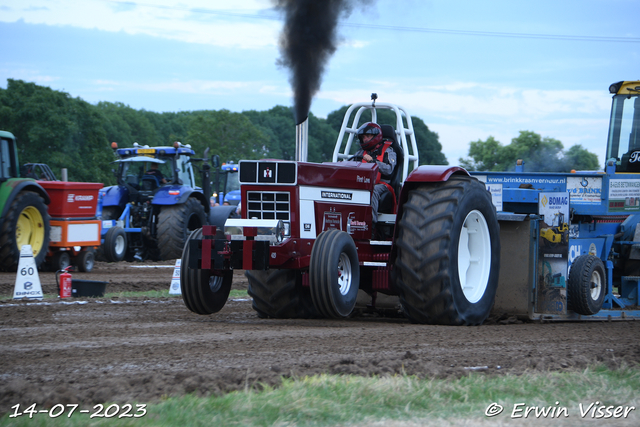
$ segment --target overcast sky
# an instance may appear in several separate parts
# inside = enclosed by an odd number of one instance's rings
[[[379,100],[399,104],[421,119],[438,135],[450,164],[458,164],[458,158],[466,156],[469,142],[493,136],[505,145],[523,129],[561,140],[565,149],[577,143],[597,154],[603,164],[611,98],[607,87],[615,81],[640,79],[640,0],[471,1],[443,0],[356,0],[351,14],[342,17],[339,24],[340,45],[326,66],[321,88],[314,98],[310,110],[320,118],[343,105],[369,100],[371,92],[378,92]],[[7,88],[7,78],[20,79],[61,90],[94,104],[100,101],[121,102],[134,108],[160,112],[209,109],[262,110],[293,104],[288,70],[278,66],[278,39],[284,20],[269,0],[160,0],[132,1],[98,0],[0,0],[0,87]]]

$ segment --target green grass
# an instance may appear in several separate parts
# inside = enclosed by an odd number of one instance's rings
[[[633,406],[639,409],[631,411],[627,418],[600,420],[600,426],[612,421],[623,421],[630,425],[640,425],[640,369],[624,368],[613,371],[599,367],[580,372],[558,373],[529,373],[521,375],[488,376],[476,373],[456,380],[428,380],[405,376],[384,377],[380,378],[323,375],[296,379],[287,379],[277,388],[266,387],[260,392],[247,390],[216,397],[201,398],[190,395],[177,398],[167,398],[159,403],[147,406],[147,415],[136,419],[89,419],[87,415],[74,414],[72,418],[61,417],[52,420],[45,414],[39,414],[30,419],[26,415],[10,419],[8,413],[0,421],[0,426],[21,426],[58,425],[83,426],[88,425],[165,426],[343,426],[398,425],[409,422],[419,425],[476,425],[484,419],[483,425],[504,425],[525,419],[511,419],[515,403],[524,403],[528,406],[567,408],[568,417],[550,420],[548,415],[545,425],[580,426],[592,418],[590,414],[585,418],[581,417],[579,403],[586,405],[598,401],[605,405]],[[485,410],[493,401],[503,406],[505,411],[492,418],[485,417]],[[536,419],[535,415],[531,414],[529,420]],[[516,412],[516,416],[525,412]]]

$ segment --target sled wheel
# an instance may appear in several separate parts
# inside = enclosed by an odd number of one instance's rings
[[[606,292],[606,277],[604,265],[600,258],[588,254],[577,257],[572,263],[567,288],[568,308],[581,315],[592,315],[599,312],[603,304]]]
[[[487,318],[493,305],[498,283],[500,250],[499,229],[496,212],[489,193],[483,184],[470,176],[454,176],[445,182],[419,186],[409,191],[407,202],[403,205],[397,240],[398,255],[396,260],[397,276],[396,284],[399,289],[401,305],[405,314],[412,322],[449,325],[479,325]]]
[[[125,256],[127,248],[127,235],[123,228],[117,226],[109,229],[105,235],[102,249],[105,257],[108,262],[118,262],[123,260]]]
[[[67,251],[59,251],[55,252],[51,259],[50,265],[52,270],[55,271],[63,270],[70,265],[70,257]]]
[[[202,227],[206,222],[204,207],[195,197],[189,197],[185,203],[171,206],[163,206],[158,215],[158,223],[157,227],[158,245],[160,253],[160,258],[166,260],[175,259],[181,256],[185,243],[191,232]]]
[[[202,240],[202,229],[197,229],[191,233],[191,235],[185,244],[182,254],[180,270],[180,277],[181,293],[186,306],[191,311],[197,314],[206,315],[215,313],[221,310],[224,306],[228,298],[230,292],[233,276],[233,271],[225,271],[223,276],[218,276],[212,275],[210,270],[204,269],[193,269],[189,267],[189,259],[191,255],[189,240],[197,239]]]
[[[312,301],[317,310],[325,317],[332,318],[344,318],[349,316],[355,306],[359,285],[360,274],[358,257],[356,247],[350,235],[340,230],[332,229],[321,233],[315,243],[311,252],[309,276]]]
[[[249,281],[248,293],[253,299],[252,305],[260,318],[309,318],[318,317],[318,313],[313,304],[309,289],[302,286],[302,273],[298,270],[278,269],[264,271],[260,270],[245,271],[245,275]]]
[[[75,262],[80,272],[89,272],[93,269],[95,261],[95,256],[93,250],[89,249],[88,250],[84,250],[79,253],[76,257]]]
[[[13,200],[3,215],[2,227],[0,229],[0,270],[13,271],[17,270],[22,245],[31,245],[36,265],[40,266],[44,260],[49,247],[50,231],[49,217],[46,204],[41,196],[31,191],[22,191]]]

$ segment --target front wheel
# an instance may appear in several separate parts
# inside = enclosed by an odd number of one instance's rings
[[[482,183],[468,176],[454,176],[445,182],[420,186],[410,190],[398,227],[397,284],[403,310],[408,318],[415,323],[454,325],[479,325],[487,318],[493,305],[498,283],[500,250],[499,227],[495,208],[492,203],[490,194]]]
[[[95,256],[93,250],[87,249],[82,251],[75,257],[75,262],[80,272],[91,272],[94,266],[95,262]]]
[[[116,226],[108,229],[107,233],[105,234],[102,249],[104,256],[108,262],[119,262],[123,260],[126,254],[128,244],[127,241],[127,235],[123,228]]]
[[[578,257],[572,262],[567,288],[568,304],[568,308],[581,315],[592,315],[599,312],[603,304],[606,292],[606,276],[604,264],[601,259],[593,255],[586,254]]]
[[[53,254],[50,263],[52,271],[58,271],[66,269],[70,264],[70,257],[67,251],[58,251]]]
[[[219,311],[224,307],[229,295],[232,283],[233,275],[233,271],[225,271],[223,276],[218,276],[212,275],[210,270],[202,269],[194,269],[189,267],[190,259],[192,254],[189,246],[189,240],[198,239],[202,239],[202,229],[194,230],[184,246],[182,254],[180,270],[180,277],[181,293],[186,306],[191,311],[197,314],[206,315],[212,314]]]
[[[357,250],[354,242],[350,235],[345,232],[336,229],[332,229],[323,232],[319,235],[312,249],[310,261],[309,274],[310,287],[313,304],[322,315],[329,318],[344,318],[349,316],[354,309],[359,288],[360,273]]]

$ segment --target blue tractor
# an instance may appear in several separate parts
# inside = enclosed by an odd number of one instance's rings
[[[195,153],[190,146],[177,142],[172,146],[152,147],[135,143],[132,148],[118,148],[116,143],[111,144],[118,159],[114,162],[119,167],[114,171],[118,184],[101,189],[97,216],[102,219],[102,254],[107,261],[114,262],[123,260],[162,259],[166,260],[180,258],[184,244],[192,231],[219,220],[212,217],[208,196],[211,192],[210,173],[211,165],[218,167],[219,159],[215,155],[208,159],[195,158]],[[202,162],[202,188],[195,184],[194,162]],[[223,212],[217,215],[222,217]]]
[[[240,202],[241,197],[240,188],[240,183],[238,177],[239,165],[232,162],[221,164],[216,180],[217,186],[216,184],[217,191],[212,195],[212,200],[220,205],[226,205],[237,206]]]
[[[640,81],[624,81],[612,84],[609,89],[613,100],[604,171],[578,171],[570,173],[541,173],[524,171],[524,163],[519,161],[514,172],[472,172],[475,177],[486,183],[498,211],[502,251],[500,279],[494,311],[531,319],[556,320],[640,319],[639,299],[640,276]]]

